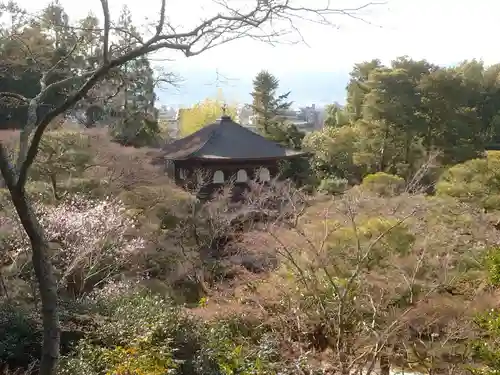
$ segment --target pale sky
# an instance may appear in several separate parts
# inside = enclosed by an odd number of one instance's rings
[[[278,45],[274,47],[251,40],[239,40],[212,50],[199,56],[187,59],[177,54],[177,61],[169,64],[182,71],[194,69],[220,69],[229,74],[250,75],[261,69],[284,72],[317,71],[349,71],[354,63],[374,58],[380,58],[387,62],[394,57],[405,55],[415,58],[424,58],[439,64],[452,64],[461,60],[475,58],[484,60],[487,64],[500,62],[500,49],[496,40],[500,34],[500,0],[388,0],[385,4],[372,7],[362,15],[371,25],[341,15],[331,19],[337,24],[338,28],[302,23],[298,25],[309,45]],[[214,13],[210,0],[167,0],[167,13],[176,24],[192,25],[195,21]],[[135,22],[142,23],[146,17],[152,20],[158,18],[159,0],[109,0],[112,7],[113,19],[117,17],[122,4],[127,4],[132,10]],[[100,15],[100,0],[60,0],[70,16],[81,17],[91,10]],[[19,0],[20,4],[32,11],[42,8],[48,2],[39,0]],[[363,0],[330,0],[340,7],[354,7],[362,4]],[[324,4],[326,0],[306,0],[311,4]],[[234,3],[241,3],[249,0],[228,0]]]

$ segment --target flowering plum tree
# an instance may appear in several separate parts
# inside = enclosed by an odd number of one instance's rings
[[[127,215],[124,204],[117,200],[111,200],[91,201],[82,196],[76,196],[62,202],[56,206],[48,206],[40,204],[35,204],[34,209],[39,218],[41,224],[45,229],[48,241],[53,244],[51,254],[51,259],[56,271],[58,286],[77,294],[84,292],[118,275],[145,246],[145,239],[132,234],[135,224],[134,220]],[[29,240],[15,216],[2,221],[4,226],[9,219],[11,231],[8,240],[14,260],[20,267],[25,260],[24,254],[29,253],[30,247]]]

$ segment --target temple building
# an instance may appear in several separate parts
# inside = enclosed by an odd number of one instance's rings
[[[207,198],[212,192],[230,182],[238,192],[248,189],[248,181],[253,180],[264,182],[268,182],[279,174],[279,161],[306,156],[307,153],[288,149],[255,133],[235,122],[228,115],[224,115],[213,124],[208,125],[188,136],[174,141],[163,148],[162,157],[165,163],[167,173],[175,180],[176,184],[192,190],[196,189],[200,198]]]

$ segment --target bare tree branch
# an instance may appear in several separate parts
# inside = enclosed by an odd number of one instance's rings
[[[103,64],[107,64],[109,60],[109,35],[110,31],[109,27],[105,26],[104,30],[103,45]],[[104,20],[104,25],[110,25],[110,15],[108,1],[106,0],[100,0],[102,8]]]
[[[3,98],[10,98],[15,99],[24,103],[29,103],[29,99],[20,94],[9,92],[0,92],[0,99]]]
[[[156,32],[155,36],[158,37],[160,36],[163,31],[164,26],[165,22],[165,16],[166,4],[166,0],[161,0],[160,15],[160,19],[156,28]]]
[[[75,77],[71,77],[67,79],[59,81],[51,85],[47,86],[47,81],[50,77],[56,70],[58,68],[72,56],[76,49],[79,43],[79,39],[72,47],[67,54],[62,57],[51,67],[47,71],[43,72],[40,80],[40,84],[41,88],[40,93],[44,93],[39,97],[39,100],[42,100],[44,95],[51,89],[57,87],[63,86],[67,82],[71,81]]]

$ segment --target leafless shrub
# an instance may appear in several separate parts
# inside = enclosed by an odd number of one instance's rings
[[[170,268],[170,275],[175,277],[174,283],[184,280],[196,285],[200,294],[212,294],[211,287],[214,283],[235,277],[234,272],[246,271],[251,272],[262,272],[276,266],[275,256],[246,250],[244,244],[245,234],[259,227],[263,223],[274,220],[292,209],[287,209],[287,198],[289,204],[296,204],[289,183],[266,185],[251,181],[252,190],[243,202],[234,202],[232,192],[233,185],[229,183],[223,187],[209,201],[191,200],[180,202],[165,215],[163,224],[164,234],[158,244],[166,252],[176,251],[176,256],[169,257],[178,266],[174,271]],[[201,171],[197,171],[201,176],[206,175]],[[197,180],[202,185],[202,178]]]
[[[274,276],[268,281],[274,286],[270,296],[253,297],[253,301],[274,321],[283,336],[283,342],[301,353],[327,353],[332,373],[375,372],[388,373],[391,366],[446,371],[450,373],[465,370],[460,366],[469,360],[470,353],[466,344],[474,333],[471,323],[474,313],[491,305],[494,301],[487,291],[478,290],[476,281],[481,279],[479,262],[486,248],[495,244],[499,237],[492,228],[485,227],[486,219],[482,213],[454,201],[445,201],[406,194],[391,198],[376,197],[354,189],[343,196],[330,199],[318,197],[306,204],[306,209],[298,208],[295,215],[282,216],[259,227],[275,241],[277,253],[283,262],[281,276]]]
[[[105,129],[89,129],[84,132],[90,137],[96,165],[87,171],[85,175],[87,178],[99,180],[106,184],[111,193],[118,193],[124,190],[129,191],[135,187],[167,184],[172,185],[170,177],[166,176],[162,168],[151,164],[151,155],[155,151],[147,148],[138,149],[131,147],[125,147],[112,142]]]
[[[431,152],[426,160],[415,173],[411,177],[407,183],[405,189],[405,193],[420,194],[429,191],[429,189],[433,188],[435,183],[434,181],[430,184],[424,181],[429,178],[433,170],[438,167],[437,160],[441,153],[437,152]]]

